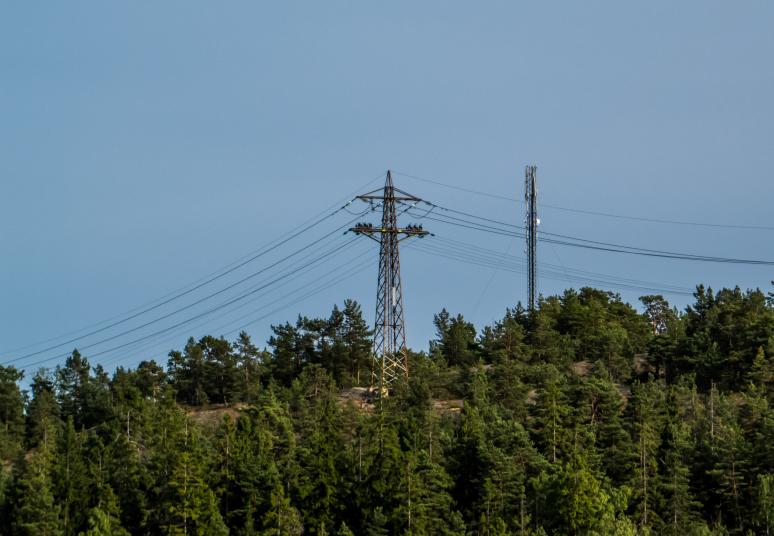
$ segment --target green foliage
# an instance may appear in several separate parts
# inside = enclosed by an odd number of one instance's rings
[[[28,447],[35,447],[46,440],[48,436],[57,430],[60,424],[60,408],[56,400],[55,385],[47,370],[43,369],[34,374],[31,389],[32,397],[27,406],[27,412],[25,426],[26,443]]]
[[[60,536],[64,534],[64,529],[60,514],[60,506],[55,502],[50,474],[51,466],[51,452],[45,447],[31,454],[28,460],[20,460],[17,465],[17,473],[15,477],[14,501],[11,513],[11,529],[9,533],[21,536]]]
[[[758,506],[757,518],[760,527],[764,533],[768,535],[774,533],[774,475],[768,473],[758,475],[757,508]]]
[[[79,533],[79,536],[129,536],[130,533],[121,526],[119,515],[120,514],[117,499],[109,486],[103,489],[103,497],[101,501],[101,505],[91,509],[88,518],[88,529],[84,532]]]
[[[288,323],[272,326],[273,334],[268,343],[273,349],[271,366],[272,376],[282,385],[289,385],[305,366],[314,364],[323,366],[340,386],[363,385],[370,382],[370,350],[371,346],[370,333],[363,318],[360,306],[352,300],[345,300],[343,312],[336,305],[328,319],[311,319],[299,316],[295,325]]]
[[[96,535],[100,534],[369,535],[498,535],[771,534],[774,529],[774,301],[761,292],[697,288],[694,304],[679,313],[660,296],[643,296],[641,313],[613,294],[586,288],[540,299],[539,308],[528,313],[518,306],[479,331],[462,317],[443,311],[434,317],[437,334],[429,353],[409,352],[411,380],[378,401],[357,387],[370,385],[371,335],[357,303],[348,301],[323,318],[298,317],[295,322],[274,325],[268,351],[260,350],[244,332],[233,341],[206,336],[170,353],[166,368],[146,359],[133,369],[120,367],[110,376],[76,350],[59,368],[33,374],[28,393],[21,390],[21,371],[0,366],[0,452],[6,464],[0,474],[0,534]]]
[[[23,377],[23,372],[19,371],[13,367],[0,366],[0,458],[7,459],[13,458],[22,444],[24,428],[24,418],[23,414],[25,401],[17,384]]]
[[[437,339],[431,342],[431,354],[443,358],[448,365],[457,366],[472,366],[478,359],[478,345],[476,341],[476,331],[473,325],[465,321],[461,314],[452,318],[445,309],[435,316],[433,322],[436,328]]]

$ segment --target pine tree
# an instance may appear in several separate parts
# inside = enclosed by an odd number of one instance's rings
[[[636,383],[632,390],[633,398],[630,404],[631,409],[629,416],[632,428],[633,443],[636,447],[635,462],[631,485],[638,515],[638,523],[642,530],[647,530],[654,524],[656,515],[654,511],[656,480],[658,473],[658,453],[663,423],[663,413],[664,400],[662,388],[657,382]]]
[[[264,367],[262,361],[262,354],[252,342],[247,332],[241,331],[234,345],[238,369],[238,377],[237,381],[239,396],[240,400],[251,402],[256,401],[261,389],[261,381],[265,374]]]
[[[299,449],[300,478],[298,483],[299,503],[304,513],[304,524],[313,533],[317,533],[320,527],[324,527],[327,532],[334,528],[334,517],[338,502],[338,490],[341,484],[337,465],[338,449],[338,427],[335,402],[331,396],[322,396],[318,398],[320,408],[308,414],[314,421],[305,423],[304,437]]]
[[[0,471],[0,534],[9,534],[11,530],[11,515],[13,511],[13,493],[14,479],[11,473],[4,471]]]
[[[346,523],[342,522],[342,523],[337,531],[336,530],[335,536],[355,536],[354,534],[349,528]]]
[[[344,316],[343,341],[346,351],[346,355],[352,380],[358,386],[366,384],[371,380],[369,375],[371,356],[371,332],[363,318],[360,305],[352,300],[345,300],[343,312]]]
[[[463,408],[458,432],[451,450],[452,455],[450,461],[451,470],[455,477],[454,496],[456,502],[462,510],[463,516],[467,522],[478,521],[478,513],[481,501],[485,491],[485,484],[488,468],[485,464],[482,448],[485,440],[485,424],[482,410],[486,411],[486,398],[479,396],[478,404],[471,403]]]
[[[747,375],[748,382],[756,388],[761,393],[770,395],[774,394],[774,361],[766,357],[763,347],[759,347],[750,369]]]
[[[618,485],[629,479],[631,468],[631,444],[629,436],[623,426],[623,413],[624,401],[619,390],[611,380],[608,369],[598,360],[591,371],[581,376],[574,374],[567,388],[570,404],[575,410],[572,420],[575,424],[573,432],[573,450],[580,448],[586,451],[589,464],[596,469],[602,470]]]
[[[611,527],[615,525],[615,507],[609,493],[604,489],[602,484],[587,467],[582,456],[574,455],[560,474],[558,511],[560,519],[565,523],[571,534],[604,534],[609,532]]]
[[[214,487],[221,499],[221,508],[228,526],[239,533],[254,534],[260,529],[265,518],[277,504],[271,505],[272,495],[278,489],[282,490],[283,495],[295,480],[295,436],[287,411],[270,390],[261,394],[256,407],[249,408],[232,424],[230,420],[224,420],[219,429],[215,441],[216,456],[215,461],[217,483]]]
[[[349,386],[352,382],[349,372],[350,366],[344,341],[344,333],[345,315],[335,304],[329,318],[318,325],[318,351],[320,363],[339,386]]]
[[[61,508],[61,514],[62,524],[65,536],[73,535],[85,527],[90,498],[90,484],[86,465],[84,461],[83,435],[75,431],[73,416],[69,416],[65,426],[57,441],[56,455],[53,461],[54,493],[57,501]]]
[[[170,473],[169,482],[169,493],[165,505],[169,516],[166,523],[166,530],[171,534],[227,535],[228,531],[219,511],[214,494],[207,483],[205,461],[200,446],[201,439],[195,426],[190,428],[186,420],[182,439],[182,444],[178,445],[179,452]]]
[[[285,324],[271,326],[273,334],[269,340],[269,344],[273,349],[272,355],[271,370],[273,378],[283,385],[289,385],[294,377],[300,372],[302,362],[300,344],[300,336],[296,327],[286,322]]]
[[[759,523],[759,527],[763,529],[764,533],[768,536],[774,533],[774,474],[767,473],[758,475],[757,506],[757,513],[756,517]]]
[[[262,522],[263,529],[259,534],[262,536],[299,536],[304,533],[304,528],[302,524],[298,510],[292,506],[285,494],[281,486],[277,486],[272,490],[270,498],[270,508],[263,517]]]
[[[551,463],[558,463],[566,448],[567,439],[566,435],[567,427],[567,420],[571,412],[561,385],[561,376],[554,366],[548,365],[543,371],[544,376],[533,411],[535,422],[535,431],[538,443],[546,454],[546,456]]]
[[[64,367],[58,366],[56,370],[57,388],[58,396],[63,418],[72,417],[76,424],[81,425],[83,420],[86,398],[86,391],[89,380],[90,367],[87,359],[75,349],[65,362]]]
[[[440,534],[446,536],[464,535],[464,524],[461,514],[455,510],[451,493],[453,482],[444,468],[430,460],[427,451],[404,453],[405,465],[402,470],[397,496],[397,507],[394,513],[395,523],[393,533],[398,532],[418,536]]]
[[[42,448],[33,453],[29,460],[20,460],[17,465],[19,471],[15,480],[14,499],[14,505],[12,513],[12,534],[20,536],[60,536],[64,534],[63,525],[60,518],[60,508],[54,498],[50,476],[51,460],[51,454],[48,447],[44,444]]]
[[[476,330],[472,323],[466,322],[461,314],[451,318],[445,309],[434,318],[438,338],[432,343],[431,351],[435,350],[450,366],[461,366],[468,367],[474,364],[478,359],[478,345],[476,341]]]
[[[366,534],[383,534],[398,533],[406,520],[400,509],[404,502],[404,477],[405,465],[404,454],[401,448],[397,430],[385,420],[387,416],[383,413],[376,416],[377,421],[370,431],[373,435],[370,440],[372,448],[368,455],[369,459],[365,481],[360,488],[361,514]]]
[[[485,326],[481,338],[481,345],[483,353],[492,363],[502,363],[515,360],[521,361],[528,357],[527,348],[524,343],[525,335],[523,320],[517,310],[508,309],[505,316],[502,320],[495,323],[494,327]]]
[[[24,399],[18,385],[25,374],[13,367],[0,366],[0,458],[9,459],[13,457],[22,444],[24,428]]]
[[[203,347],[190,337],[183,352],[173,351],[169,353],[168,368],[168,376],[176,391],[178,400],[188,404],[198,406],[206,404],[210,402],[207,391],[208,366]]]
[[[745,469],[745,460],[743,456],[744,437],[743,432],[737,421],[732,401],[721,395],[718,400],[717,406],[718,418],[715,428],[715,437],[713,453],[714,463],[708,474],[713,478],[720,502],[730,514],[728,522],[732,521],[737,530],[741,530],[743,525],[742,511],[743,501],[747,484],[744,477]]]
[[[494,365],[491,376],[492,392],[493,398],[497,400],[500,408],[512,418],[521,422],[526,421],[528,413],[527,401],[530,389],[525,380],[527,367],[521,362],[514,360],[506,360]]]
[[[162,391],[167,379],[167,375],[164,369],[153,360],[148,361],[142,360],[137,367],[134,382],[141,396],[147,399],[156,400]]]
[[[665,334],[671,316],[673,314],[668,302],[664,299],[662,295],[647,295],[639,298],[645,308],[645,315],[651,324],[653,335]]]
[[[26,414],[26,438],[28,447],[35,447],[46,440],[48,435],[52,430],[56,430],[60,424],[60,410],[56,398],[54,382],[49,373],[46,369],[41,369],[34,375],[31,388],[32,397],[28,404]]]
[[[79,536],[129,536],[130,533],[121,526],[120,519],[120,511],[116,497],[109,486],[102,489],[101,505],[91,509],[88,518],[88,528],[86,531],[79,533]]]
[[[107,443],[99,461],[105,476],[104,481],[117,496],[116,502],[120,505],[120,523],[130,534],[135,534],[147,532],[148,521],[151,516],[151,511],[156,505],[153,499],[151,467],[143,462],[148,453],[141,450],[141,445],[146,442],[152,448],[156,445],[155,438],[150,438],[152,429],[145,420],[146,414],[150,412],[146,409],[137,419],[129,434],[124,433],[116,434],[115,438]]]
[[[693,497],[690,484],[690,473],[691,469],[687,462],[692,446],[689,435],[690,431],[686,422],[682,420],[676,420],[667,426],[667,438],[663,458],[664,470],[660,478],[661,493],[663,497],[663,503],[660,508],[665,527],[662,532],[668,532],[676,536],[685,534],[693,524],[696,518],[695,510],[698,505]]]
[[[218,338],[206,336],[200,339],[198,343],[202,350],[205,362],[205,369],[203,383],[208,400],[214,403],[227,405],[236,401],[239,397],[238,386],[239,381],[237,357],[232,352],[232,345],[222,337]]]

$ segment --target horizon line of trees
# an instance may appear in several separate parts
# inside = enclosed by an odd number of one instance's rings
[[[0,365],[0,457],[0,534],[64,535],[136,534],[499,535],[772,534],[774,522],[774,294],[761,292],[698,287],[693,304],[678,312],[661,295],[642,296],[642,314],[610,292],[587,288],[541,298],[534,313],[517,306],[496,322],[479,330],[462,316],[443,310],[433,318],[437,333],[427,352],[410,352],[411,381],[368,411],[341,398],[340,389],[370,383],[371,333],[358,304],[348,299],[327,318],[307,318],[274,326],[266,349],[260,350],[243,332],[233,342],[208,335],[170,352],[166,365],[144,360],[134,369],[120,367],[111,375],[75,350],[63,365],[35,372],[28,392],[20,387],[24,372]],[[224,411],[216,422],[200,419],[195,408],[238,404],[239,412]],[[438,400],[463,399],[461,412],[445,410]]]

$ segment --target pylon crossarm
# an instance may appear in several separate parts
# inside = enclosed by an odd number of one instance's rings
[[[398,239],[401,241],[411,237],[424,237],[432,234],[427,231],[425,231],[420,228],[413,227],[401,228],[376,228],[372,226],[364,225],[359,225],[349,229],[345,234],[348,232],[354,232],[355,234],[367,236],[378,242],[381,240],[373,235],[390,234],[403,235]]]
[[[346,234],[349,232],[354,232],[355,234],[365,236],[377,242],[381,242],[380,238],[373,235],[377,234],[373,227],[363,226],[356,226],[347,230],[344,234]]]
[[[385,200],[385,197],[382,195],[364,195],[358,196],[355,198],[366,201],[377,200]],[[411,196],[396,196],[391,198],[393,200],[397,202],[404,201],[422,201],[422,199]]]
[[[410,200],[418,202],[424,201],[422,199],[415,196],[399,189],[395,187],[393,187],[393,191],[397,192],[406,197],[404,198],[396,198],[396,200]]]
[[[412,237],[423,238],[426,236],[434,236],[430,233],[426,231],[423,231],[419,232],[405,233],[405,235],[399,238],[400,243],[401,242]]]

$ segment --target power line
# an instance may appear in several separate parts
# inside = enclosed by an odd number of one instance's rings
[[[420,214],[413,212],[409,209],[408,213],[418,219],[426,219],[437,222],[450,224],[460,227],[474,230],[485,231],[512,237],[524,237],[524,235],[519,233],[485,224],[481,224],[476,222],[445,214],[434,213],[431,217],[430,213]]]
[[[660,258],[691,261],[736,264],[770,266],[774,266],[774,261],[770,261],[716,257],[708,257],[696,255],[675,253],[671,252],[662,252],[627,246],[612,246],[608,247],[563,241],[543,237],[542,241],[555,244],[593,250]],[[579,239],[592,244],[597,242],[587,240]]]
[[[0,351],[0,354],[9,354],[28,349],[85,331],[115,320],[120,319],[101,328],[63,342],[59,345],[40,350],[41,353],[69,344],[98,333],[102,332],[152,311],[201,288],[227,275],[274,250],[297,237],[318,224],[332,217],[340,211],[344,211],[357,216],[363,215],[350,212],[347,207],[354,201],[354,194],[367,187],[384,176],[384,172],[381,173],[327,208],[307,219],[296,227],[226,265],[195,281],[170,292],[156,299],[109,318],[60,335],[8,350]],[[331,213],[336,207],[340,207]]]
[[[263,304],[258,308],[237,317],[222,325],[209,330],[215,333],[257,313],[274,304],[282,302],[292,295],[308,287],[318,284],[315,288],[298,299],[289,303],[285,303],[278,308],[273,310],[269,315],[284,309],[347,279],[353,274],[371,262],[370,258],[351,266],[352,262],[370,253],[370,249],[361,253],[334,268],[326,273],[283,295],[278,298]],[[299,278],[294,277],[274,287],[267,293],[256,296],[235,308],[193,326],[184,328],[188,330],[196,330],[209,324],[214,320],[227,316],[240,309],[244,308],[257,300]],[[175,339],[183,332],[177,330],[173,336],[152,342],[148,345],[142,345],[131,351],[135,353],[159,346]],[[228,335],[244,328],[264,318],[265,316],[252,319],[252,320],[236,329],[222,334]],[[91,357],[105,356],[118,350],[104,350],[91,355]],[[123,359],[123,356],[99,362],[104,366]],[[320,282],[337,273],[333,281],[328,281],[319,286]],[[351,268],[343,273],[338,273],[347,266]],[[329,258],[322,262],[327,262]]]
[[[6,361],[6,363],[12,363],[26,358],[35,356],[71,344],[125,323],[142,315],[159,308],[193,292],[227,275],[283,245],[294,238],[338,213],[342,208],[320,219],[286,239],[238,264],[222,273],[212,277],[182,292],[176,294],[152,306],[146,308],[129,316],[87,333],[37,351],[28,353],[16,358]],[[221,293],[267,270],[263,269],[239,281],[173,312],[124,332],[122,334],[129,333],[156,322],[178,312],[189,308],[203,301]],[[293,255],[303,251],[303,248],[296,251]],[[284,257],[280,262],[285,261],[289,257]],[[276,266],[276,263],[269,267]]]
[[[492,266],[499,267],[511,264],[517,266],[519,270],[526,270],[527,264],[525,260],[511,255],[506,255],[496,251],[482,248],[477,251],[470,251],[468,247],[456,245],[452,243],[445,244],[439,236],[437,244],[428,244],[427,247],[439,249],[444,253],[456,255],[478,262],[482,262]],[[570,268],[549,263],[539,263],[539,267],[570,277],[571,272],[575,278],[602,280],[614,284],[622,284],[642,287],[668,289],[675,292],[689,294],[693,292],[690,288],[621,277],[613,275]]]
[[[161,334],[165,333],[203,317],[238,302],[275,283],[284,279],[308,266],[321,260],[339,251],[345,247],[352,244],[356,239],[354,238],[318,257],[302,267],[287,273],[258,288],[229,300],[201,313],[195,315],[175,324],[129,342],[123,343],[104,351],[104,352],[120,349]],[[105,343],[128,333],[128,331],[82,347],[81,350],[91,348]],[[35,367],[52,360],[62,358],[67,356],[60,354],[26,365],[26,368]]]
[[[371,263],[370,258],[359,264],[333,280],[312,290],[298,298],[282,305],[265,314],[251,320],[230,331],[224,333],[223,336],[227,336],[241,331],[253,324],[259,321],[267,318],[291,306],[302,302],[306,300],[310,297],[318,294],[323,291],[333,287],[347,280],[364,266]],[[224,327],[229,327],[226,325],[219,328],[214,328],[215,333]],[[98,356],[104,354],[101,352],[92,356]],[[116,361],[111,360],[104,364],[106,364]],[[151,347],[158,345],[154,343]]]
[[[460,191],[502,200],[520,202],[520,200],[518,199],[502,195],[494,194],[478,190],[452,185],[435,180],[420,177],[396,171],[392,172],[398,175],[419,181],[437,185],[448,188]]]
[[[168,304],[236,271],[240,268],[277,249],[343,211],[348,212],[351,200],[332,212],[311,218],[298,227],[269,243],[260,250],[246,255],[223,268],[146,306],[132,310],[130,315],[64,342],[8,360],[4,364],[18,362],[85,339],[108,330]],[[524,237],[525,229],[521,226],[428,202],[405,194],[408,197],[397,197],[394,204],[403,206],[397,215],[407,213],[417,217],[468,229],[509,237]],[[557,233],[541,232],[541,239],[547,243],[599,251],[682,260],[772,266],[774,261],[707,256],[651,249],[593,240]],[[87,349],[96,347],[138,331],[169,318],[230,290],[302,253],[307,256],[322,249],[326,240],[371,210],[373,206],[357,214],[355,219],[273,263],[201,298],[139,325],[81,347]],[[522,272],[524,260],[478,246],[449,240],[447,246],[431,244],[426,245],[430,253],[455,260],[492,268]],[[101,355],[144,342],[225,308],[315,265],[352,242],[348,242],[290,271],[284,270],[280,276],[266,283],[258,283],[215,307],[168,327],[97,353]],[[560,274],[548,264],[542,264],[549,279],[600,283],[605,286],[658,291],[675,294],[690,294],[689,290],[682,287],[663,288],[653,283],[574,269]],[[454,187],[463,191],[496,197],[502,197],[470,189]],[[37,361],[27,366],[33,366],[61,357],[57,356]],[[401,174],[408,177],[447,186],[437,181]],[[425,211],[416,207],[422,202],[429,208]],[[225,314],[230,314],[250,303],[247,302]],[[373,195],[360,197],[372,199]]]
[[[310,265],[305,261],[297,262],[288,266],[285,270],[291,269],[297,266],[302,266],[302,270],[295,273],[292,277],[285,279],[280,283],[269,287],[265,286],[267,282],[274,278],[277,274],[271,276],[246,289],[245,293],[260,287],[264,290],[253,296],[248,300],[235,307],[231,308],[212,318],[209,318],[203,322],[191,327],[186,327],[183,329],[197,329],[208,324],[214,320],[220,318],[227,316],[239,310],[249,306],[256,301],[276,292],[296,280],[317,269],[334,258],[331,256],[326,258],[318,263]],[[361,253],[343,265],[333,269],[334,271],[346,266],[353,260],[361,257],[366,253]],[[297,288],[282,296],[280,300],[297,291]],[[104,355],[105,351],[100,353],[91,355]],[[318,251],[327,248],[317,248]],[[303,288],[311,283],[308,283],[300,288]],[[324,274],[321,278],[329,274]]]
[[[657,292],[667,294],[673,294],[689,296],[691,292],[679,291],[655,286],[635,285],[624,283],[612,282],[601,279],[592,279],[585,277],[568,276],[565,274],[552,270],[543,270],[546,278],[560,281],[591,284],[598,284],[605,287],[621,290],[631,290],[651,292]],[[508,263],[492,263],[456,254],[441,251],[428,247],[426,251],[437,256],[456,261],[488,268],[496,268],[514,273],[527,274],[527,269],[514,266]]]
[[[292,302],[282,305],[281,307],[259,317],[251,320],[224,334],[228,335],[235,333],[244,329],[249,326],[274,314],[292,305],[302,302],[310,297],[349,279],[352,275],[371,263],[371,259],[366,259],[341,275],[333,280],[303,295]]]
[[[774,226],[733,224],[723,224],[682,220],[657,218],[627,215],[573,208],[550,204],[541,203],[541,207],[573,213],[641,222],[687,226],[741,230],[774,231]],[[419,177],[414,175],[394,171],[395,174],[415,180],[432,184],[455,190],[482,196],[513,202],[522,203],[521,199],[453,185],[437,180]]]
[[[340,231],[356,220],[352,219],[315,241],[310,243],[264,268],[252,273],[245,277],[233,283],[191,303],[137,326],[106,338],[98,342],[81,347],[83,350],[137,331],[151,325],[159,322],[174,315],[191,308],[201,303],[225,292],[266,271],[303,252],[308,252],[309,248],[313,246],[320,241]],[[103,331],[108,328],[103,328],[92,333],[82,336],[70,341],[49,347],[49,348],[30,353],[5,361],[5,365],[27,359],[61,347],[77,340],[81,340],[95,333]]]
[[[581,276],[568,275],[556,270],[543,270],[542,272],[547,279],[569,282],[591,284],[597,284],[604,287],[620,290],[631,290],[688,296],[693,295],[691,291],[672,288],[665,288],[657,285],[644,282],[640,284],[634,284],[618,281],[609,281],[602,278],[593,278]],[[418,251],[425,251],[429,254],[456,261],[488,268],[493,268],[521,274],[527,273],[527,268],[518,266],[508,261],[494,261],[472,255],[466,255],[459,252],[436,248],[430,245],[425,245]],[[409,245],[410,249],[419,249]]]
[[[662,219],[618,214],[565,207],[542,203],[540,207],[544,207],[567,212],[626,220],[651,223],[678,225],[687,226],[730,229],[741,230],[753,230],[770,231],[774,230],[773,226],[746,225],[728,224],[720,224],[667,219]]]
[[[500,270],[500,266],[496,267],[493,267],[492,271],[472,309],[472,315],[474,316],[478,313],[481,303],[495,279]],[[506,250],[501,254],[504,256],[509,256],[510,251],[514,244],[514,241],[509,241]]]
[[[606,242],[598,241],[544,231],[540,233],[542,241],[554,244],[601,251],[630,254],[661,258],[720,263],[755,265],[774,266],[774,261],[708,256],[668,251],[651,249]],[[477,222],[447,214],[435,214],[447,220],[415,214],[410,211],[408,212],[419,219],[425,218],[465,228],[513,237],[524,237],[521,233],[510,231],[508,229],[524,230],[520,226],[466,213],[465,214],[482,221],[495,222],[499,227]],[[441,210],[446,207],[434,205]],[[560,237],[567,240],[559,240]]]

